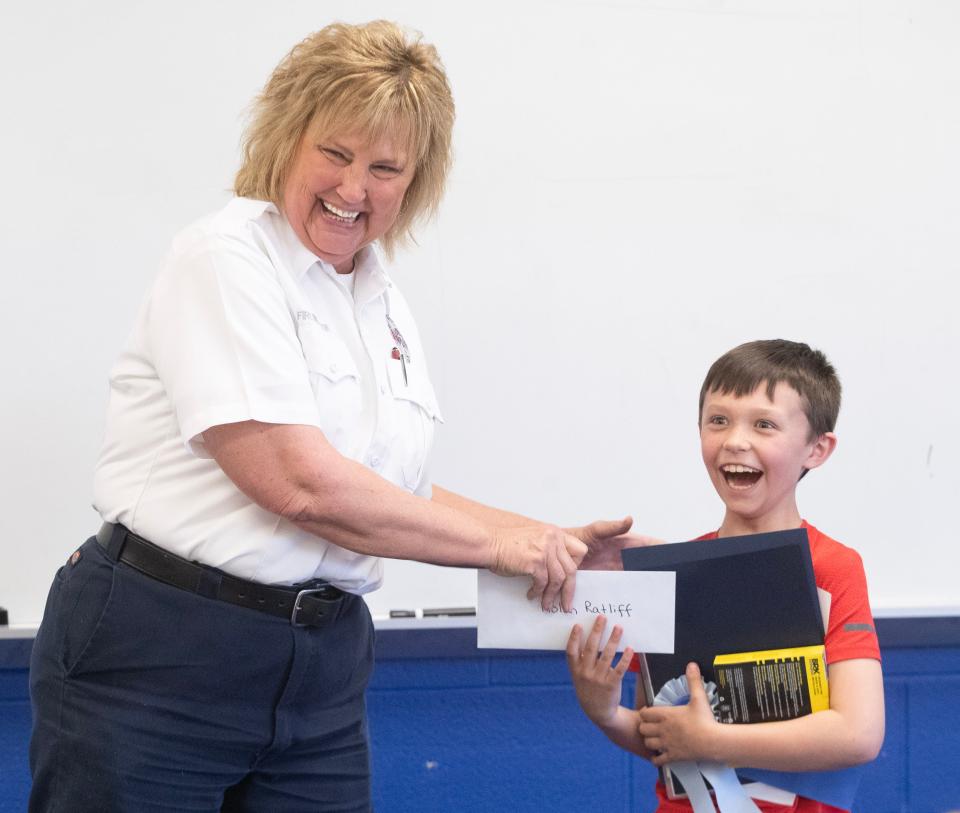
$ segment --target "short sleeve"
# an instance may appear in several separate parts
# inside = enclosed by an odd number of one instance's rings
[[[874,622],[869,603],[866,578],[861,558],[856,551],[837,545],[838,549],[827,562],[818,563],[818,582],[831,596],[828,625],[825,641],[827,664],[855,658],[880,659],[880,650]]]
[[[160,275],[148,301],[146,320],[146,340],[153,363],[175,411],[183,442],[199,457],[209,457],[202,442],[202,431],[216,425],[251,420],[320,426],[308,371],[291,312],[277,270],[254,246],[220,235],[206,238],[171,259]]]

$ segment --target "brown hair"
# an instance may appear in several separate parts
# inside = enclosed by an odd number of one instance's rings
[[[288,172],[302,138],[362,131],[371,143],[388,134],[415,160],[415,173],[395,222],[380,240],[389,256],[397,245],[411,237],[415,223],[432,215],[440,203],[452,157],[453,99],[437,49],[392,23],[380,20],[360,25],[334,23],[307,37],[284,57],[252,105],[249,123],[242,142],[243,159],[233,184],[236,195],[271,201],[280,209]]]
[[[748,342],[732,349],[716,360],[710,368],[702,385],[699,401],[698,424],[701,419],[706,394],[717,391],[741,397],[748,395],[765,382],[767,396],[772,400],[777,383],[787,383],[802,397],[805,414],[810,425],[810,440],[833,430],[838,416],[841,398],[841,384],[834,368],[823,353],[803,343],[779,339]]]

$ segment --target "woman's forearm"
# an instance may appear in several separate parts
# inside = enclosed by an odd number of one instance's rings
[[[434,483],[432,500],[439,504],[447,506],[477,519],[490,526],[504,528],[537,525],[542,523],[519,514],[489,506],[443,488]]]
[[[222,469],[247,496],[263,508],[332,543],[358,553],[447,565],[489,567],[494,564],[496,540],[494,529],[474,517],[445,505],[409,494],[357,462],[340,455],[316,427],[279,425],[249,421],[215,427],[204,432],[204,441]]]
[[[316,427],[268,424],[248,421],[214,427],[204,432],[204,441],[216,461],[240,490],[261,507],[338,546],[362,554],[420,561],[433,564],[487,568],[501,575],[528,575],[532,580],[529,597],[538,599],[545,609],[559,601],[565,609],[571,605],[577,566],[588,549],[580,540],[553,526],[537,525],[515,528],[493,527],[475,517],[444,504],[408,494],[355,461],[341,456]]]
[[[318,489],[305,489],[298,500],[284,509],[284,515],[298,526],[341,547],[363,554],[421,561],[439,565],[488,568],[494,565],[495,530],[492,525],[435,499],[427,500],[410,494],[384,480],[358,463],[344,459],[334,474]]]

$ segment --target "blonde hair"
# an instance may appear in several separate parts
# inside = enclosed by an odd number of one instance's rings
[[[373,143],[387,135],[415,161],[415,171],[396,220],[380,240],[389,256],[396,246],[411,238],[414,225],[434,214],[442,197],[452,158],[453,99],[438,52],[415,32],[407,32],[395,24],[381,20],[359,25],[334,23],[307,37],[285,56],[253,103],[242,145],[243,157],[233,185],[236,195],[270,201],[282,209],[283,189],[302,138],[361,132]]]

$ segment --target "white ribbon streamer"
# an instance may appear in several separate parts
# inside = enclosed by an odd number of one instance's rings
[[[692,761],[677,761],[669,764],[669,769],[682,784],[693,809],[694,813],[716,813],[712,798],[697,763]]]
[[[668,764],[669,769],[681,782],[695,813],[741,813],[760,813],[759,809],[746,793],[733,769],[720,763],[705,761],[679,761]],[[685,705],[689,702],[690,694],[686,675],[667,681],[654,700],[653,705],[670,706]],[[708,699],[715,714],[718,705],[717,688],[713,682],[707,682],[704,686]],[[716,809],[705,781],[711,782],[716,798]]]
[[[704,761],[697,764],[701,773],[712,786],[715,792],[717,804],[720,813],[760,813],[759,808],[747,793],[733,769],[720,763]]]

